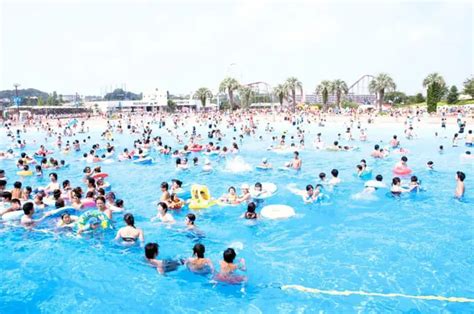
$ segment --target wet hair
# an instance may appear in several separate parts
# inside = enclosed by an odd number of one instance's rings
[[[177,186],[181,187],[182,185],[182,181],[181,181],[177,179],[173,179],[172,182],[176,183]]]
[[[443,150],[444,148],[443,144],[442,146],[441,144],[439,147],[440,150]]]
[[[169,186],[167,182],[162,182],[161,184],[161,188],[166,188],[164,189],[168,190]]]
[[[14,203],[20,205],[21,205],[21,201],[20,200],[15,198],[16,199],[11,199],[11,201],[9,202],[13,204]],[[11,198],[11,194],[10,193],[10,198]],[[4,197],[5,199],[5,196]]]
[[[326,174],[323,172],[322,171],[319,175],[319,178],[322,179],[326,177]]]
[[[432,165],[435,163],[433,161],[429,161],[428,160],[427,165]]]
[[[456,174],[457,174],[457,178],[462,182],[464,181],[466,176],[463,172],[459,171],[457,171]]]
[[[258,183],[255,183],[255,187],[258,188],[262,188],[262,184],[260,182],[256,182]]]
[[[199,258],[204,258],[205,248],[204,244],[198,243],[194,245],[193,249],[193,253]]]
[[[192,213],[188,213],[186,216],[187,218],[191,223],[192,224],[194,225],[195,219],[196,221],[196,216]]]
[[[161,209],[162,207],[165,213],[168,211],[168,207],[167,203],[163,202],[159,202],[158,205],[159,206],[161,206]]]
[[[309,183],[306,187],[306,191],[308,191],[312,189],[314,189],[312,185],[310,184]]]
[[[405,156],[402,156],[401,159],[403,162],[407,162],[408,160],[409,159]]]
[[[22,208],[25,215],[27,215],[31,214],[34,209],[34,207],[33,203],[29,202],[28,202],[24,204]],[[13,200],[12,201],[13,203]]]
[[[88,177],[87,180],[88,184],[92,185],[95,189],[96,184],[95,179],[91,177]]]
[[[124,215],[124,218],[123,218],[127,225],[131,226],[131,227],[135,228],[134,222],[134,216],[130,213],[128,213]]]
[[[230,190],[234,190],[235,193],[236,191],[236,190],[234,186],[230,186],[228,189],[228,192],[230,192]]]
[[[331,169],[331,173],[334,177],[338,177],[339,171],[337,169],[333,169],[332,171]]]
[[[62,198],[58,198],[55,202],[55,207],[56,209],[61,208],[65,206],[65,202]]]
[[[69,184],[70,186],[70,181],[68,180],[64,180],[62,184],[63,188],[66,188]]]
[[[363,170],[363,169],[362,165],[358,164],[357,166],[356,164],[356,168],[361,171]]]
[[[56,181],[58,179],[58,175],[56,173],[52,172],[52,174],[51,172],[49,176],[54,178]]]
[[[55,189],[53,192],[53,197],[55,200],[59,199],[61,195],[61,191],[59,189]]]
[[[249,204],[248,202],[247,211],[247,212],[254,213],[256,209],[256,204],[254,202],[250,202]]]
[[[234,260],[236,256],[235,250],[232,248],[227,248],[224,252],[223,254],[223,258],[225,262],[229,263],[233,263]]]
[[[105,201],[106,202],[104,197],[102,196],[98,196],[96,199],[96,204],[98,200],[99,202],[99,200],[103,202],[105,205]]]
[[[156,243],[147,243],[145,246],[145,255],[147,259],[152,259],[156,257],[158,253],[159,245]]]
[[[379,174],[377,176],[376,174],[375,180],[381,182],[383,180],[383,176]]]
[[[121,199],[119,199],[115,201],[115,206],[120,207],[122,207],[124,205],[124,201]]]
[[[16,181],[13,186],[15,187],[13,188],[20,189],[21,189],[22,185],[22,183],[18,181]]]
[[[398,177],[394,177],[392,180],[392,185],[396,185],[401,182],[401,179]]]
[[[411,175],[411,180],[409,181],[414,182],[418,182],[418,180],[417,176],[413,175],[412,177]]]

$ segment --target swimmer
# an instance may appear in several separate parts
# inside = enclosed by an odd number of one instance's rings
[[[160,198],[160,202],[164,202],[168,203],[170,200],[170,193],[168,192],[169,186],[167,182],[162,182],[160,186],[162,194]]]
[[[421,187],[421,184],[418,179],[417,176],[411,176],[409,186],[409,190],[410,192],[415,191],[419,191]]]
[[[135,227],[134,221],[134,217],[132,214],[128,213],[126,214],[125,214],[123,218],[126,224],[126,226],[119,229],[116,235],[115,240],[117,241],[121,239],[123,241],[129,243],[135,243],[138,239],[142,244],[144,241],[144,233],[142,229],[139,229]]]
[[[50,213],[45,213],[41,218],[37,219],[34,220],[32,217],[35,212],[34,208],[34,204],[31,202],[27,202],[22,207],[24,214],[21,218],[20,222],[23,226],[27,227],[31,227],[40,222],[46,218],[50,216]]]
[[[260,216],[256,213],[256,205],[254,202],[250,202],[247,206],[247,211],[240,217],[247,219],[252,219],[250,220],[256,219]]]
[[[193,248],[193,256],[187,259],[185,264],[190,271],[201,274],[206,274],[214,272],[214,267],[212,261],[209,259],[204,257],[205,250],[205,246],[200,243],[196,243]]]
[[[162,275],[168,272],[176,270],[179,266],[184,264],[184,261],[162,260],[158,260],[157,258],[159,254],[159,245],[156,243],[147,243],[145,246],[145,257],[146,259],[152,267],[156,267],[157,271]]]
[[[251,198],[250,189],[249,185],[247,184],[242,184],[241,188],[242,194],[236,199],[235,203],[249,202]]]
[[[192,230],[196,229],[196,227],[195,222],[196,218],[195,214],[191,213],[188,213],[185,218],[185,223],[187,231],[188,230]]]
[[[300,170],[302,166],[302,161],[299,157],[299,153],[300,152],[296,151],[294,153],[294,158],[292,162],[291,163],[292,168],[296,170]]]
[[[220,198],[219,201],[230,204],[237,204],[238,195],[237,195],[235,187],[232,186],[228,188],[228,194],[225,195]]]
[[[177,194],[173,193],[172,193],[170,197],[169,204],[169,209],[175,209],[173,210],[181,209],[184,205],[185,202],[178,197]]]
[[[395,196],[399,196],[403,193],[410,192],[410,190],[408,189],[403,188],[401,185],[401,180],[399,177],[395,177],[392,179],[391,194]]]
[[[157,216],[153,217],[150,221],[154,221],[158,219],[162,222],[164,223],[168,223],[170,224],[175,222],[174,218],[173,217],[168,211],[168,207],[167,203],[163,202],[159,202],[157,206],[157,212],[158,210]]]
[[[76,224],[78,220],[78,217],[70,214],[66,212],[67,213],[63,213],[58,221],[56,226],[59,228],[72,227],[74,227]]]
[[[246,271],[246,266],[245,261],[242,257],[238,265],[234,263],[236,256],[235,250],[233,248],[229,248],[224,251],[223,255],[223,259],[220,263],[220,271],[216,277],[220,281],[231,283],[239,283],[247,280],[246,276],[239,276],[235,275],[236,270]]]
[[[389,143],[392,148],[396,148],[399,147],[400,143],[401,142],[397,139],[397,135],[393,135],[393,136]]]
[[[272,169],[272,164],[268,162],[267,158],[263,158],[260,164],[259,165],[260,168],[265,169]]]
[[[465,186],[464,181],[466,176],[463,172],[459,171],[456,172],[456,178],[455,176],[456,182],[455,197],[459,199],[463,197],[465,192]]]
[[[382,183],[383,179],[383,176],[379,174],[375,176],[375,183],[374,185],[372,180],[372,182],[369,182],[369,181],[365,183],[365,187],[363,191],[363,193],[372,193],[379,189],[380,188],[385,187],[385,185],[386,184]]]
[[[336,169],[332,169],[331,172],[332,177],[329,181],[329,183],[330,185],[335,186],[341,183],[341,179],[338,177],[339,173],[340,172]]]
[[[434,170],[434,162],[432,161],[428,161],[427,164],[427,170]]]

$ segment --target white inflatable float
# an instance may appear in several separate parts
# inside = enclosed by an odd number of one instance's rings
[[[277,189],[277,186],[273,183],[267,182],[263,182],[262,185],[262,191],[260,192],[255,190],[255,186],[250,187],[250,192],[251,196],[255,199],[263,199],[268,198],[272,196],[276,193]]]
[[[268,219],[283,219],[295,216],[296,213],[292,207],[285,205],[269,205],[264,207],[261,211],[261,216]]]

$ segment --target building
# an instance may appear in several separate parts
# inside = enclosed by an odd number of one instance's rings
[[[151,105],[154,105],[160,107],[166,107],[167,105],[168,97],[168,93],[167,91],[163,89],[153,88],[152,90],[143,93],[142,101],[147,102]]]

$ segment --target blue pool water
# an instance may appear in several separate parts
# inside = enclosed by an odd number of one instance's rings
[[[135,215],[136,225],[144,230],[146,241],[159,242],[160,258],[191,257],[193,244],[199,241],[206,245],[206,255],[218,266],[223,250],[230,246],[244,246],[237,250],[238,257],[246,258],[249,282],[244,286],[215,285],[206,277],[193,274],[184,268],[162,276],[144,262],[142,249],[138,247],[126,248],[112,242],[115,232],[80,238],[64,233],[29,231],[0,224],[0,313],[33,312],[57,313],[70,312],[88,313],[119,312],[169,312],[178,313],[201,312],[238,313],[283,312],[385,312],[389,311],[418,312],[474,312],[474,304],[363,296],[335,296],[280,289],[282,285],[294,284],[326,290],[347,290],[414,295],[432,295],[474,298],[474,262],[473,247],[474,223],[473,198],[468,195],[474,185],[472,164],[460,162],[459,156],[465,147],[452,148],[449,142],[455,127],[448,128],[448,138],[435,138],[436,125],[416,129],[420,138],[410,141],[402,138],[403,126],[394,124],[387,127],[368,125],[369,142],[353,142],[360,150],[348,152],[332,152],[315,150],[311,144],[315,135],[322,131],[324,142],[329,143],[345,130],[342,124],[329,124],[325,127],[305,126],[307,147],[301,154],[303,169],[299,173],[272,171],[229,172],[233,162],[212,160],[216,171],[212,174],[204,174],[198,168],[185,172],[175,170],[172,158],[152,154],[156,162],[152,165],[135,165],[121,161],[102,165],[103,171],[110,174],[108,180],[119,198],[124,199],[126,209]],[[159,183],[179,177],[186,184],[198,183],[207,185],[213,197],[221,196],[230,185],[239,186],[243,183],[272,182],[279,186],[276,195],[266,200],[264,204],[288,204],[296,210],[297,216],[286,220],[260,220],[254,225],[238,217],[245,211],[244,205],[236,207],[214,207],[196,212],[198,225],[206,237],[197,239],[184,232],[182,223],[188,210],[174,215],[178,223],[169,228],[149,219],[157,214],[154,204],[160,196]],[[365,200],[352,197],[363,189],[363,181],[353,175],[357,163],[364,157],[375,174],[381,173],[388,184],[392,177],[391,169],[401,155],[391,155],[388,159],[376,161],[369,156],[373,146],[381,140],[386,144],[393,134],[399,134],[403,146],[411,151],[408,155],[410,166],[426,188],[425,192],[396,199],[379,192],[375,199]],[[328,174],[333,167],[339,169],[343,183],[328,193],[330,199],[320,204],[306,205],[286,188],[292,183],[302,190],[307,183],[315,184],[320,171]],[[256,166],[264,156],[276,167],[293,158],[290,154],[276,154],[264,150],[270,145],[269,134],[262,129],[257,132],[265,138],[244,137],[239,155],[245,163]],[[82,169],[88,164],[78,160],[80,154],[55,155],[70,162],[70,168],[58,171],[60,181],[70,179],[74,186],[81,185]],[[464,203],[453,199],[454,175],[456,170],[465,171],[468,194]],[[118,151],[131,146],[136,137],[125,134],[114,136]],[[0,169],[6,169],[10,187],[16,178],[14,161],[0,160]],[[154,134],[163,136],[165,142],[177,146],[165,130],[155,127]],[[45,133],[31,132],[24,135],[26,139],[44,141]],[[277,129],[294,133],[295,129],[290,124],[279,123]],[[0,151],[11,145],[2,129]],[[46,184],[32,177],[24,180],[24,184],[39,186]],[[434,161],[437,172],[428,172],[424,166],[428,160]],[[115,214],[116,227],[123,227],[122,214]],[[230,144],[233,133],[229,128],[224,144]],[[443,143],[447,152],[439,155],[437,147]],[[51,222],[47,221],[36,228],[44,231]],[[101,143],[98,130],[90,135]],[[39,145],[32,145],[25,150],[32,153]]]

